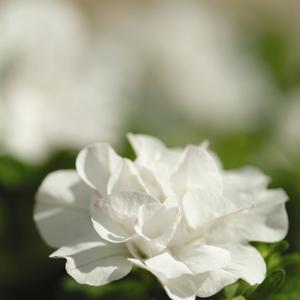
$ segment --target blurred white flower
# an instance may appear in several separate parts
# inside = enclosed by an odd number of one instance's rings
[[[203,3],[194,0],[180,1],[154,1],[137,3],[133,1],[90,2],[92,14],[95,18],[90,20],[69,1],[9,0],[0,4],[0,97],[5,117],[1,122],[3,142],[7,150],[23,158],[34,160],[43,158],[58,147],[67,146],[78,148],[98,140],[105,140],[115,144],[126,130],[123,125],[129,114],[145,107],[138,101],[148,99],[145,90],[155,90],[155,97],[160,99],[152,104],[159,111],[158,102],[168,100],[170,115],[175,107],[198,125],[212,128],[220,132],[245,130],[255,128],[266,109],[271,87],[265,75],[255,61],[249,59],[240,43],[240,37],[229,22]]]
[[[131,53],[139,63],[133,68],[139,68],[140,78],[147,78],[147,72],[151,74],[147,83],[136,82],[143,88],[148,85],[158,94],[162,101],[170,99],[170,107],[174,105],[197,124],[206,125],[219,131],[231,131],[255,128],[265,110],[272,91],[272,86],[265,73],[256,61],[247,54],[241,42],[240,32],[234,29],[231,23],[207,5],[201,2],[192,0],[182,1],[152,1],[137,5],[126,5],[113,7],[105,18],[102,13],[99,18],[99,42],[105,43],[110,42],[127,53]]]
[[[66,1],[56,0],[49,1],[29,0],[24,1],[12,0],[0,4],[0,97],[6,118],[1,120],[3,129],[3,142],[6,150],[22,158],[36,160],[43,158],[56,148],[68,146],[80,148],[87,144],[100,140],[107,140],[113,143],[118,142],[125,104],[121,95],[125,92],[119,82],[119,78],[124,76],[122,68],[106,55],[103,51],[99,51],[97,42],[93,37],[83,16],[75,5]]]
[[[282,189],[267,189],[269,178],[254,168],[230,171],[225,171],[215,155],[207,147],[207,143],[196,146],[189,145],[184,149],[167,149],[161,141],[153,137],[129,134],[129,140],[136,153],[137,157],[135,161],[122,158],[107,144],[94,144],[81,151],[76,162],[77,170],[59,171],[49,174],[39,188],[34,214],[34,218],[41,234],[48,244],[59,248],[50,257],[63,257],[67,259],[66,268],[67,272],[80,283],[98,286],[118,279],[130,272],[132,264],[148,270],[157,276],[171,299],[195,299],[196,295],[200,297],[206,297],[214,294],[227,285],[241,278],[253,285],[263,281],[266,271],[265,262],[257,250],[248,241],[274,242],[283,239],[287,232],[288,222],[285,206],[287,196]]]

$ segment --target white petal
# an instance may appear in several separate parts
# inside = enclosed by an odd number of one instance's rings
[[[234,186],[235,189],[242,191],[253,191],[253,189],[265,189],[269,183],[270,182],[270,178],[264,174],[258,169],[254,167],[245,167],[238,170],[226,171],[224,173],[224,185],[227,186]]]
[[[96,232],[105,240],[114,243],[122,243],[126,241],[131,238],[131,235],[119,224],[110,216],[109,212],[100,205],[99,204],[97,199],[95,202],[94,200],[91,209],[91,213],[92,223]]]
[[[196,296],[196,290],[191,271],[187,267],[187,266],[173,257],[168,253],[166,252],[145,261],[145,264],[150,271],[159,278],[167,293],[170,298],[174,300],[194,300]]]
[[[136,226],[135,224],[135,229],[138,235],[149,241],[152,247],[160,251],[166,247],[168,243],[173,237],[180,219],[180,211],[178,205],[177,199],[169,198],[162,204],[148,205],[143,206],[139,212],[138,220]]]
[[[131,161],[127,159],[123,159],[121,168],[116,172],[113,175],[110,179],[108,183],[108,194],[122,192],[126,191],[139,192],[148,192],[148,191],[143,182],[135,166]]]
[[[76,167],[79,175],[85,183],[103,195],[107,194],[107,187],[108,181],[112,173],[119,167],[122,162],[122,160],[108,144],[94,144],[82,150],[79,154],[76,161]]]
[[[229,262],[231,258],[229,251],[219,247],[208,245],[204,245],[202,241],[196,241],[191,243],[190,243],[181,248],[172,251],[176,258],[181,261],[185,263],[194,274],[204,273],[209,271],[213,271],[225,267]]]
[[[229,272],[222,269],[214,271],[213,271],[202,274],[200,274],[196,276],[197,295],[199,297],[209,297],[216,294],[226,286],[235,282],[238,280],[238,276],[235,275]]]
[[[125,247],[119,244],[110,244],[103,241],[99,241],[97,242],[84,243],[66,247],[62,247],[52,254],[51,257],[59,257],[66,258],[66,270],[78,283],[91,285],[94,286],[100,286],[121,278],[127,275],[131,269],[131,264],[127,259],[128,253]]]
[[[139,172],[140,175],[143,181],[145,186],[146,186],[149,193],[162,202],[165,200],[166,196],[165,189],[166,191],[166,186],[165,186],[163,181],[156,175],[154,170],[149,169],[148,167],[142,166],[138,166]]]
[[[253,247],[249,245],[242,245],[234,244],[230,245],[222,246],[231,253],[231,262],[223,269],[229,272],[248,282],[251,285],[259,284],[264,280],[266,273],[266,265],[260,253]]]
[[[145,205],[149,205],[159,203],[157,200],[146,194],[135,192],[120,192],[120,193],[109,195],[104,198],[101,198],[93,200],[93,205],[91,209],[92,220],[95,229],[103,239],[113,242],[123,242],[131,238],[135,234],[134,227],[138,218],[140,208]]]
[[[129,134],[128,137],[131,144],[136,152],[137,158],[135,162],[144,181],[148,189],[159,199],[161,199],[169,195],[174,194],[170,181],[170,176],[174,169],[182,152],[182,150],[176,149],[169,149],[159,140],[151,136]]]
[[[194,229],[202,225],[215,220],[219,218],[236,210],[237,209],[230,200],[223,197],[217,193],[213,190],[208,188],[205,188],[186,192],[182,200],[182,208],[183,214],[187,223],[190,227]]]
[[[91,200],[90,191],[81,180],[75,171],[71,170],[66,170],[64,171],[57,171],[50,174],[43,181],[36,195],[36,204],[34,210],[34,219],[42,236],[49,245],[55,247],[59,247],[63,245],[69,244],[82,239],[94,232],[89,214],[89,208]]]
[[[165,148],[164,144],[158,139],[151,136],[139,134],[133,134],[129,133],[127,136],[129,141],[135,152],[137,156],[137,159],[142,163],[147,165],[149,161],[151,161],[159,152]]]
[[[262,192],[257,196],[256,207],[244,212],[234,215],[231,221],[235,226],[237,233],[249,241],[275,242],[281,240],[286,236],[288,229],[288,218],[284,203],[287,201],[288,197],[283,190],[278,189],[276,190],[269,190]]]
[[[209,148],[209,142],[207,141],[202,142],[199,146],[205,148],[209,153],[213,159],[214,159],[217,166],[220,171],[224,171],[224,169],[223,164],[221,160],[218,156],[213,150]]]
[[[174,300],[194,300],[196,296],[196,289],[193,278],[191,276],[188,269],[180,262],[175,260],[171,257],[161,257],[167,255],[163,254],[162,255],[152,259],[154,267],[150,261],[149,266],[145,265],[142,261],[135,259],[129,259],[130,262],[140,268],[147,270],[151,272],[156,276],[157,276],[167,293],[170,298]],[[166,264],[166,266],[173,268],[172,272],[174,276],[174,278],[167,279],[165,275],[161,273],[164,271],[162,270],[164,261]],[[155,262],[158,258],[159,262]]]
[[[214,295],[223,288],[228,285],[235,282],[239,279],[243,279],[252,285],[259,284],[264,280],[266,272],[266,266],[262,257],[254,247],[245,245],[231,244],[221,246],[225,249],[230,252],[231,257],[231,261],[222,269],[217,270],[202,274],[196,275],[197,296],[202,297],[208,297]]]
[[[288,216],[285,207],[285,203],[288,198],[286,194],[283,190],[278,189],[274,190],[267,190],[259,192],[257,195],[253,195],[255,206],[238,212],[219,220],[213,227],[208,235],[210,242],[218,241],[218,242],[231,240],[240,241],[251,241],[274,242],[278,241],[284,238],[288,230]]]
[[[179,196],[183,196],[187,191],[198,189],[208,188],[213,190],[217,193],[221,193],[223,185],[222,180],[219,169],[214,159],[205,148],[201,147],[193,146],[189,145],[185,149],[177,166],[172,177],[173,186]]]
[[[196,297],[196,290],[194,282],[189,278],[186,276],[181,276],[179,277],[174,279],[170,279],[164,282],[163,285],[169,297],[173,300],[194,300]]]
[[[265,175],[257,169],[253,167],[247,167],[239,170],[227,171],[223,173],[224,187],[224,195],[228,198],[239,207],[249,207],[255,205],[255,195],[260,192],[266,190],[268,184],[271,179]]]
[[[140,260],[143,260],[153,256],[154,255],[158,252],[153,246],[153,243],[152,243],[148,240],[139,236],[134,236],[134,237],[127,241],[126,240],[126,245],[128,249],[132,256],[133,257]]]

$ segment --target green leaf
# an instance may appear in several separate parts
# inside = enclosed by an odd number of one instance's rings
[[[268,275],[262,284],[258,286],[254,292],[248,297],[248,300],[264,300],[268,299],[280,289],[283,284],[285,280],[285,271],[282,269],[274,271],[269,275]]]
[[[298,253],[292,253],[294,254],[285,255],[282,259],[283,265],[286,267],[300,267],[300,254]]]
[[[228,286],[224,289],[224,294],[227,300],[228,299],[233,299],[237,294],[238,289],[240,284],[240,282],[237,282]]]
[[[242,296],[239,296],[232,299],[233,300],[246,300],[246,298]]]
[[[7,156],[0,156],[0,186],[10,190],[13,190],[21,186],[24,186],[28,181],[29,175],[31,171],[30,167],[23,163],[11,157]]]
[[[299,300],[300,298],[300,284],[299,286],[300,280],[300,269],[296,268],[291,270],[287,272],[286,280],[284,285],[280,291],[273,296],[271,300]]]

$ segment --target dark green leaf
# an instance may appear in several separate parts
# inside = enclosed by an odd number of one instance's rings
[[[283,284],[285,280],[285,271],[281,269],[273,272],[269,275],[266,278],[262,284],[258,286],[254,292],[248,297],[248,300],[264,300],[268,299],[280,289]]]

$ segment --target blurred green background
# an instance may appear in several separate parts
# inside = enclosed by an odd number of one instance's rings
[[[0,1],[0,224],[0,300],[25,299],[168,299],[153,275],[137,269],[126,278],[104,287],[93,288],[79,285],[66,275],[63,260],[51,260],[47,257],[52,251],[41,239],[33,222],[32,214],[36,190],[45,176],[53,170],[74,168],[76,155],[81,147],[96,141],[110,141],[120,154],[134,158],[124,133],[129,132],[150,134],[160,138],[169,146],[179,146],[209,140],[211,148],[219,155],[226,169],[250,165],[257,166],[272,178],[272,187],[283,187],[291,198],[287,205],[291,227],[287,238],[289,249],[284,243],[276,246],[257,245],[268,261],[269,268],[280,267],[286,270],[286,281],[276,295],[272,295],[270,299],[281,300],[300,300],[300,217],[300,63],[299,17],[292,11],[299,11],[300,4],[295,1],[271,2],[254,1],[245,5],[243,1],[167,1],[162,4],[158,1]],[[240,294],[247,295],[245,283],[240,283],[216,295],[213,299],[231,299]]]

